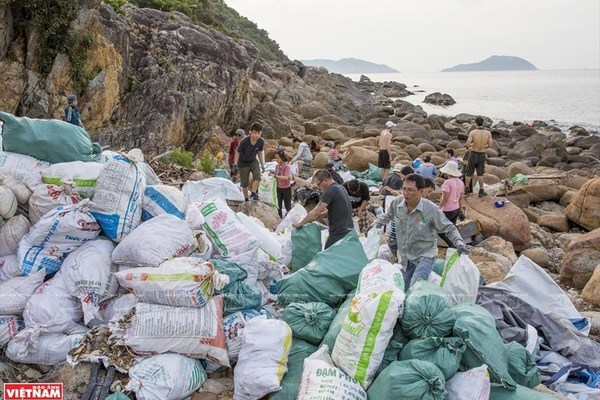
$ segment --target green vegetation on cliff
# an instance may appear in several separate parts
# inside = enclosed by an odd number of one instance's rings
[[[226,5],[223,0],[103,0],[118,10],[127,2],[140,7],[158,9],[164,11],[178,11],[187,15],[193,22],[202,24],[219,31],[235,39],[246,39],[259,49],[262,58],[269,61],[284,61],[288,60],[275,41],[271,40],[265,30],[261,29],[253,22],[242,16],[238,12]]]

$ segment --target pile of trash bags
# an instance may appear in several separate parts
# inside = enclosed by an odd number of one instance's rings
[[[550,399],[554,397],[532,390],[541,383],[580,400],[599,394],[600,345],[585,337],[590,323],[579,315],[561,289],[536,264],[521,256],[504,282],[482,287],[478,269],[469,258],[450,251],[430,278],[405,290],[401,265],[390,263],[388,250],[373,232],[363,238],[353,231],[328,249],[322,250],[328,233],[315,223],[294,230],[291,225],[305,216],[307,211],[298,203],[273,231],[265,228],[261,221],[233,210],[227,203],[244,201],[238,187],[225,178],[211,178],[175,187],[164,185],[144,160],[142,152],[136,149],[124,154],[104,150],[94,161],[67,158],[53,164],[24,153],[0,152],[0,346],[8,358],[19,363],[47,365],[88,362],[108,364],[129,377],[123,388],[146,400],[180,400],[200,389],[210,373],[233,368],[234,399],[393,399]]]

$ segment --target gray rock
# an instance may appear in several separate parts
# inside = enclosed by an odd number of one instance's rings
[[[425,103],[443,106],[449,106],[455,104],[456,104],[456,102],[451,96],[447,94],[443,94],[439,92],[435,92],[426,96],[423,101]]]

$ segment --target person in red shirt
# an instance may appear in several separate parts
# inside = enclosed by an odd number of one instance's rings
[[[237,182],[238,178],[238,168],[235,162],[235,151],[237,150],[240,140],[245,137],[245,131],[242,129],[237,129],[233,135],[232,139],[230,143],[229,148],[228,161],[230,169],[233,183]]]

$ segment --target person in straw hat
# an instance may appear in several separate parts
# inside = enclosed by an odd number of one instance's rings
[[[460,216],[464,217],[464,197],[463,197],[465,185],[459,177],[463,174],[458,170],[458,165],[456,161],[448,161],[444,167],[440,171],[449,177],[445,180],[442,186],[442,195],[440,201],[440,207],[448,219],[455,225]]]

